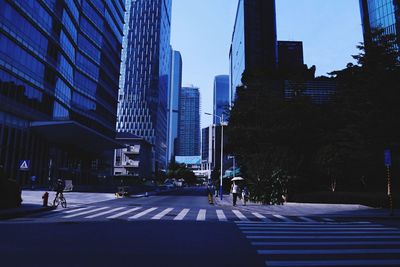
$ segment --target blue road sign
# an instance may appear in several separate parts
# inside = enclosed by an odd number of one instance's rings
[[[392,163],[391,162],[391,153],[390,149],[385,149],[384,152],[384,160],[385,166],[390,167]]]
[[[19,169],[22,170],[29,170],[30,166],[30,160],[19,160]]]

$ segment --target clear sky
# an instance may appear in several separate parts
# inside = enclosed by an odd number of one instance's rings
[[[171,42],[173,49],[181,52],[183,64],[183,85],[192,84],[200,88],[201,98],[201,128],[205,127],[212,123],[212,117],[204,115],[204,111],[212,113],[213,91],[213,80],[216,75],[229,74],[229,51],[238,0],[173,0],[172,11]],[[333,70],[344,68],[348,62],[352,61],[351,55],[358,53],[355,47],[362,39],[362,33],[359,6],[359,0],[276,0],[277,10],[277,22],[278,40],[295,40],[303,41],[305,64],[317,66],[317,75],[323,75]]]

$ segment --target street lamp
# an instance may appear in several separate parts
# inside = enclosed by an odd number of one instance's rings
[[[221,159],[220,176],[220,189],[219,191],[221,201],[223,197],[222,195],[223,177],[223,127],[224,125],[223,114],[220,116],[214,114],[208,113],[206,113],[204,114],[214,116],[220,119],[221,131]]]

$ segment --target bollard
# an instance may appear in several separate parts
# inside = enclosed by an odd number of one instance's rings
[[[42,197],[43,201],[43,207],[47,207],[48,206],[48,202],[49,194],[48,192],[45,192]]]

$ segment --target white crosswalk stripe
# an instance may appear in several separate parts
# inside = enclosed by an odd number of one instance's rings
[[[309,222],[314,222],[316,221],[310,218],[301,216],[297,218],[301,219],[302,221]]]
[[[70,215],[65,216],[62,218],[71,218],[76,217],[87,214],[95,212],[106,209],[110,208],[108,207],[102,207],[94,209],[93,209],[86,211],[82,211],[84,212],[77,213]]]
[[[242,214],[239,210],[232,210],[232,211],[239,219],[243,221],[247,221],[248,219],[247,217]]]
[[[227,219],[223,211],[224,210],[216,210],[216,213],[219,221],[227,221]]]
[[[272,214],[272,216],[281,220],[285,222],[293,222],[292,220],[284,216],[277,214]]]
[[[157,209],[157,207],[152,207],[154,208],[150,208],[139,213],[128,218],[130,220],[137,219]]]
[[[112,213],[119,210],[124,209],[124,207],[118,207],[120,208],[116,208],[106,211],[102,212],[92,215],[90,215],[86,217],[85,218],[89,219],[98,217],[108,214]]]
[[[300,266],[304,267],[319,266],[400,266],[400,230],[393,227],[388,227],[378,224],[371,223],[347,222],[324,222],[312,221],[300,222],[292,221],[291,223],[287,222],[243,222],[241,221],[236,223],[240,230],[255,248],[258,254],[264,256],[266,266],[283,267],[296,267]],[[304,218],[300,217],[298,219],[302,220]]]
[[[61,212],[65,214],[74,213],[79,211],[86,210],[92,208],[93,208],[93,206],[89,206],[87,207],[86,207],[75,209],[64,211]],[[53,210],[56,211],[58,210]]]
[[[184,209],[172,220],[183,220],[183,219],[187,214],[190,210],[191,209]]]
[[[206,210],[204,209],[200,209],[197,216],[196,220],[199,221],[205,221],[206,219]]]
[[[114,215],[106,217],[108,218],[106,219],[113,219],[118,218],[125,215],[133,212],[142,208],[138,207],[135,207],[135,208],[130,209],[126,211],[118,213]]]
[[[152,217],[151,219],[155,220],[159,220],[160,219],[166,215],[174,209],[172,208],[168,208],[166,209]]]

